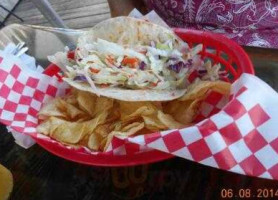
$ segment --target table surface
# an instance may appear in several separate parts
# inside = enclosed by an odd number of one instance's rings
[[[37,145],[26,150],[15,144],[11,135],[7,133],[5,126],[0,125],[0,163],[10,169],[14,177],[14,188],[10,199],[15,200],[65,200],[115,199],[158,199],[162,200],[167,199],[220,199],[222,194],[228,189],[232,189],[233,194],[239,196],[239,191],[243,192],[250,188],[252,196],[257,194],[260,189],[271,189],[278,192],[278,181],[255,178],[236,174],[208,167],[178,158],[174,158],[169,160],[153,164],[134,167],[115,168],[91,167],[71,162],[55,156],[49,153]],[[244,48],[250,56],[255,66],[256,74],[272,86],[278,92],[278,50],[251,48]]]

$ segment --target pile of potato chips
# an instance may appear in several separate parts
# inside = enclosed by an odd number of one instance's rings
[[[108,147],[114,135],[131,136],[152,133],[158,131],[183,128],[191,125],[199,111],[200,104],[204,98],[208,95],[209,91],[213,90],[223,94],[228,95],[230,91],[230,84],[222,81],[200,81],[188,87],[188,92],[181,98],[173,101],[165,102],[129,102],[116,100],[104,97],[98,97],[92,93],[72,89],[71,93],[63,97],[56,98],[42,107],[38,115],[39,119],[42,121],[37,128],[38,132],[49,136],[64,144],[74,146],[84,146],[96,151],[105,151]]]

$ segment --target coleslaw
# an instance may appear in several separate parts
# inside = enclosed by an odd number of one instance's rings
[[[85,82],[89,84],[93,90],[97,91],[97,87],[117,87],[131,89],[145,89],[168,90],[186,88],[191,82],[193,72],[200,71],[205,80],[217,80],[219,74],[220,66],[216,67],[211,67],[211,63],[204,63],[199,54],[202,50],[202,44],[198,45],[191,49],[186,46],[178,50],[173,48],[172,39],[164,43],[159,43],[151,42],[148,46],[144,45],[130,46],[122,46],[118,44],[101,39],[98,39],[94,42],[77,48],[74,52],[68,50],[62,57],[61,52],[54,58],[49,59],[58,61],[66,66],[64,70],[67,77],[77,82]]]

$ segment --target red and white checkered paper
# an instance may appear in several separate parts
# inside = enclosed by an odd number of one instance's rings
[[[273,179],[278,179],[278,94],[270,87],[265,83],[253,75],[243,74],[233,85],[229,103],[227,103],[228,98],[212,91],[209,96],[202,104],[199,119],[206,118],[194,126],[178,130],[172,130],[133,137],[126,138],[114,137],[110,145],[106,154],[123,155],[138,153],[155,149],[165,152],[209,166],[242,174]],[[58,142],[36,132],[36,128],[38,121],[36,116],[43,103],[56,96],[61,96],[65,94],[68,88],[68,84],[59,82],[55,77],[52,77],[29,70],[23,66],[19,66],[19,62],[12,56],[4,56],[0,54],[0,121],[6,125],[10,126],[15,131],[52,142]],[[99,152],[91,152],[85,148],[81,148],[77,151],[96,154],[103,154]]]

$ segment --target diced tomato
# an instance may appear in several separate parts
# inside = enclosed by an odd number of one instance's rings
[[[92,73],[97,73],[101,70],[95,68],[89,68]]]
[[[68,59],[74,60],[75,56],[75,52],[73,51],[68,51],[67,56]]]
[[[156,87],[158,84],[158,82],[154,83],[153,81],[151,84],[152,87]]]
[[[139,60],[137,58],[133,58],[127,57],[125,56],[123,59],[121,64],[125,66],[129,66],[131,68],[135,68],[138,64]]]

